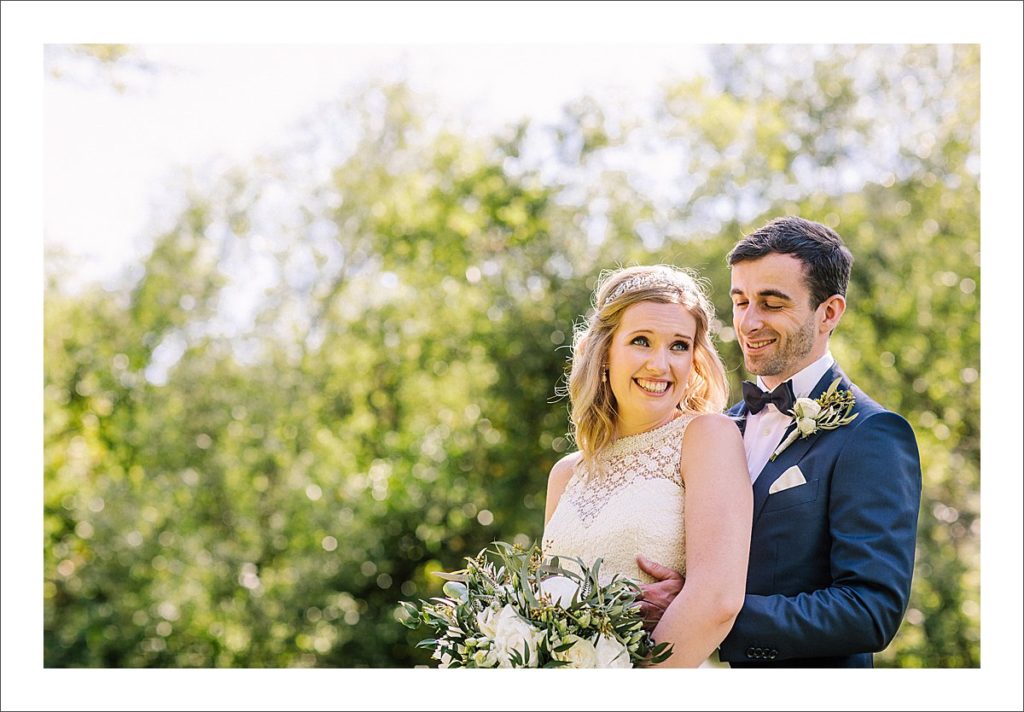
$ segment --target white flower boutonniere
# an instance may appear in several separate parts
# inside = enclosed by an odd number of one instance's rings
[[[856,402],[852,392],[836,389],[840,380],[838,377],[818,399],[798,398],[791,413],[796,422],[796,427],[771,455],[770,460],[774,461],[785,449],[799,438],[806,438],[822,430],[832,430],[852,422],[859,414],[849,415]]]

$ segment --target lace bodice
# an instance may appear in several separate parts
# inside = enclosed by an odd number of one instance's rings
[[[646,583],[653,580],[638,568],[635,558],[637,554],[685,573],[684,504],[684,485],[680,473],[682,436],[693,415],[684,415],[654,430],[618,439],[592,468],[578,463],[543,534],[543,551],[546,556],[576,556],[591,564],[598,557],[602,558],[601,577],[606,581],[617,573]]]

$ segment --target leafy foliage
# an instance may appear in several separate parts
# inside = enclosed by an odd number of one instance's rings
[[[856,256],[847,312],[832,340],[833,353],[859,387],[912,422],[922,453],[924,487],[912,604],[897,639],[876,659],[881,666],[979,666],[979,342],[978,47],[715,47],[709,76],[675,83],[647,116],[625,116],[588,98],[572,104],[554,127],[526,123],[483,138],[430,116],[427,105],[402,86],[374,87],[311,121],[310,143],[185,190],[181,216],[119,290],[64,291],[58,259],[50,258],[45,305],[45,664],[49,666],[409,666],[430,661],[400,625],[400,600],[440,594],[437,576],[496,538],[525,545],[541,535],[546,473],[568,448],[566,405],[550,398],[563,377],[571,331],[601,270],[622,264],[664,262],[695,268],[713,284],[720,349],[727,364],[742,363],[730,326],[725,254],[739,236],[779,214],[798,214],[837,228]]]
[[[442,667],[563,667],[575,661],[577,667],[630,667],[664,662],[672,654],[669,643],[655,644],[649,632],[645,631],[638,603],[641,591],[637,584],[617,574],[604,583],[599,575],[602,559],[589,563],[573,556],[567,569],[558,557],[544,558],[536,545],[526,548],[497,541],[474,557],[466,557],[466,567],[456,572],[437,574],[448,581],[442,588],[444,596],[417,603],[400,602],[407,616],[401,623],[414,630],[425,624],[437,637],[422,640],[416,646],[433,650]],[[578,646],[578,658],[573,661],[562,655]]]

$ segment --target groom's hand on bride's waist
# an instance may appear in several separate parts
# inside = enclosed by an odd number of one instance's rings
[[[664,612],[682,589],[684,582],[684,578],[679,572],[648,559],[642,555],[638,555],[636,559],[640,569],[654,578],[654,583],[640,585],[643,595],[640,603],[645,629],[652,630],[656,626]]]

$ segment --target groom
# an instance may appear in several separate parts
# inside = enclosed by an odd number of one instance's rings
[[[883,650],[896,634],[909,600],[922,478],[914,432],[904,419],[882,407],[849,381],[829,351],[829,338],[845,311],[852,256],[838,235],[826,226],[795,217],[778,218],[741,240],[729,254],[733,323],[748,372],[757,375],[757,384],[744,383],[744,399],[729,410],[742,431],[754,496],[753,523],[745,601],[731,631],[720,646],[719,658],[734,667],[873,667],[872,653]],[[791,414],[795,398],[819,399],[838,378],[837,396],[853,399],[852,419],[830,430],[811,420],[802,423],[810,435],[787,437],[798,428]],[[643,587],[646,617],[657,616],[682,586],[679,574],[640,557],[641,567],[660,581]]]

